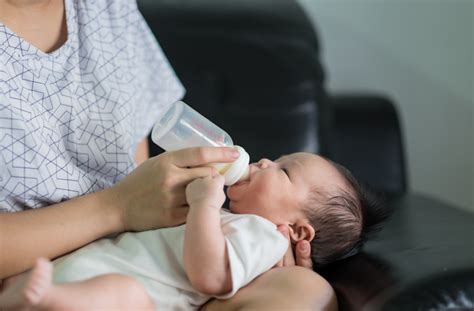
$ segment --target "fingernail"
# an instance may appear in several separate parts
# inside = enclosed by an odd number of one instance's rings
[[[238,158],[240,155],[239,151],[235,149],[232,149],[231,154],[232,157],[234,158]]]
[[[300,243],[300,249],[303,251],[307,251],[309,247],[308,243],[304,242],[302,243]]]

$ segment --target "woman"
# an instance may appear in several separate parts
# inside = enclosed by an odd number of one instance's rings
[[[213,168],[204,165],[214,162],[232,162],[235,158],[231,148],[195,148],[167,153],[148,159],[146,136],[160,112],[183,96],[184,90],[137,9],[134,1],[12,0],[0,1],[0,212],[0,242],[1,248],[0,279],[7,279],[30,268],[37,257],[56,258],[99,238],[125,231],[140,231],[176,225],[184,222],[187,211],[184,190],[185,185],[195,178],[212,174]],[[331,308],[335,305],[334,294],[326,281],[308,270],[296,267],[274,269],[261,276],[227,302],[212,301],[204,307],[208,309],[251,307],[266,308],[278,307]],[[296,253],[298,265],[310,267],[308,245],[298,245]],[[285,259],[285,266],[295,266],[290,250]]]

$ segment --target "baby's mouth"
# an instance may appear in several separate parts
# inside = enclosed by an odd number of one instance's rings
[[[248,181],[250,180],[243,180],[245,181],[240,181],[236,183],[229,187],[241,186],[240,185],[250,182]]]
[[[251,179],[254,167],[252,166],[254,165],[249,165],[249,168],[248,179],[243,180],[239,181],[230,187],[234,186],[238,186],[246,183],[249,183]]]

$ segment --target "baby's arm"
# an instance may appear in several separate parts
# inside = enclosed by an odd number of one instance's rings
[[[220,209],[225,200],[225,195],[223,191],[223,187],[224,181],[222,176],[198,178],[187,186],[186,193],[187,201],[190,207],[186,224],[183,255],[186,273],[193,287],[203,294],[212,295],[217,295],[224,294],[231,291],[232,287],[232,282],[224,235],[221,228],[220,219]]]

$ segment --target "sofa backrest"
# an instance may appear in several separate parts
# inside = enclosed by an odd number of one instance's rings
[[[403,151],[396,114],[381,116],[380,128],[371,129],[369,124],[347,122],[350,118],[375,113],[370,118],[376,121],[379,117],[377,113],[387,111],[386,101],[380,101],[380,97],[367,100],[368,96],[354,98],[342,97],[343,106],[338,106],[340,98],[326,94],[324,86],[325,77],[320,58],[320,46],[315,28],[304,11],[295,0],[237,0],[233,1],[211,0],[139,0],[139,7],[187,91],[184,101],[229,133],[235,144],[243,146],[249,152],[252,162],[264,157],[274,159],[284,154],[300,151],[317,152],[343,164],[353,172],[357,178],[382,191],[398,194],[404,192],[406,187]],[[158,147],[151,144],[152,155],[163,151]],[[383,103],[382,107],[375,107],[374,102]],[[353,146],[364,146],[362,151]],[[369,105],[360,105],[365,100]],[[352,125],[360,130],[351,130]]]
[[[140,9],[158,40],[187,91],[184,101],[229,133],[235,144],[243,146],[249,153],[253,162],[263,157],[272,159],[284,154],[299,151],[317,152],[323,149],[321,121],[325,112],[323,105],[323,72],[319,59],[319,45],[313,28],[304,12],[294,0],[248,0],[234,1],[204,0],[182,1],[149,0],[139,1]]]

